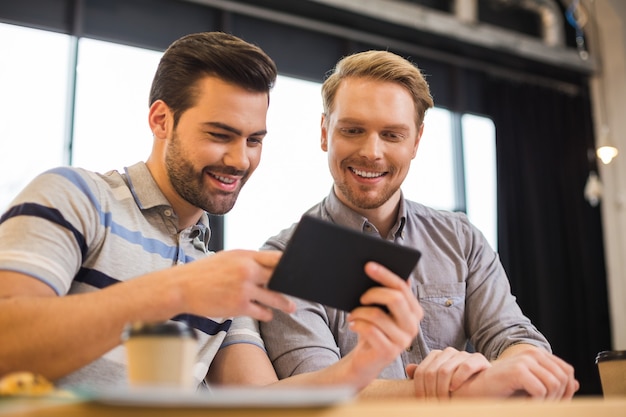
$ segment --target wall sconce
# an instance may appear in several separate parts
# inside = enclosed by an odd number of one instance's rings
[[[610,134],[608,126],[603,126],[598,139],[596,149],[596,153],[597,157],[601,160],[604,165],[608,164],[617,156],[619,152],[617,148],[613,145],[610,139]]]
[[[586,184],[584,188],[584,197],[589,203],[592,207],[596,207],[599,203],[602,197],[603,193],[603,186],[596,172],[595,171],[591,171],[587,180]]]

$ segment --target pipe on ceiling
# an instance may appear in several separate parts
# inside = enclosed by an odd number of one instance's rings
[[[535,13],[540,17],[541,23],[541,36],[544,43],[549,46],[563,47],[565,43],[562,12],[555,0],[494,0],[509,7],[518,7]],[[453,4],[462,3],[466,3],[466,0],[455,0]],[[475,0],[469,0],[469,3],[475,3]]]

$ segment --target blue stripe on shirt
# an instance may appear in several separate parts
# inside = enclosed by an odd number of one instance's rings
[[[221,323],[218,323],[206,317],[189,314],[181,314],[172,318],[172,320],[185,322],[190,326],[209,335],[215,335],[222,331],[227,333],[233,320],[229,319]],[[120,281],[101,272],[86,268],[82,268],[76,276],[75,280],[92,286],[101,289],[120,282]]]
[[[12,207],[0,217],[0,224],[12,217],[23,216],[33,216],[45,219],[67,229],[73,234],[80,249],[82,258],[86,257],[87,247],[84,236],[69,222],[64,217],[57,209],[48,207],[34,203],[24,203]]]
[[[227,332],[232,324],[232,320],[230,319],[226,320],[222,323],[218,323],[208,318],[200,316],[189,314],[179,314],[171,319],[177,321],[186,322],[190,326],[199,330],[209,335],[215,335],[222,331]]]
[[[119,236],[131,244],[136,244],[142,247],[146,252],[158,255],[165,259],[174,260],[178,259],[178,249],[159,240],[145,237],[140,231],[133,231],[113,221],[111,212],[103,212],[100,203],[91,190],[83,177],[73,169],[65,167],[50,169],[46,173],[58,175],[68,180],[86,196],[97,211],[100,219],[100,224],[110,229],[112,234]],[[74,234],[84,259],[87,249],[84,236],[67,221],[58,210],[31,203],[23,203],[8,210],[0,219],[0,224],[10,218],[19,215],[30,215],[46,219],[68,229]],[[196,259],[186,255],[183,262],[188,263]]]
[[[133,231],[120,224],[113,221],[111,212],[103,212],[99,201],[93,193],[86,181],[78,172],[73,169],[65,167],[50,169],[47,173],[59,175],[71,182],[75,186],[87,197],[99,214],[100,222],[104,227],[109,227],[112,233],[121,237],[130,243],[140,245],[146,252],[156,254],[165,259],[176,259],[177,248],[166,244],[159,240],[145,237],[138,231]],[[188,262],[189,258],[184,261]]]
[[[82,282],[90,285],[97,288],[101,289],[120,282],[120,281],[107,275],[100,271],[92,269],[82,267],[79,271],[74,278],[75,281]]]
[[[146,252],[158,255],[165,259],[169,259],[176,260],[178,248],[166,244],[159,240],[145,237],[140,231],[132,231],[117,223],[110,221],[110,229],[112,234],[122,237],[125,240],[130,243],[140,245]]]

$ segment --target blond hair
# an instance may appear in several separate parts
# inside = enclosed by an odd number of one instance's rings
[[[324,114],[328,116],[333,110],[336,93],[342,81],[350,77],[371,79],[396,83],[402,85],[410,94],[415,105],[416,115],[416,123],[418,127],[422,124],[426,111],[434,105],[428,84],[418,67],[403,57],[387,51],[371,50],[347,56],[339,61],[324,82],[322,88],[322,94]]]

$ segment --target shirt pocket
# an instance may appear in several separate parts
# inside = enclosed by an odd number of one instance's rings
[[[467,339],[464,326],[466,282],[459,283],[431,284],[417,284],[417,293],[419,301],[424,311],[424,317],[420,325],[422,335],[430,349],[443,349],[450,346],[460,350],[464,350]]]

